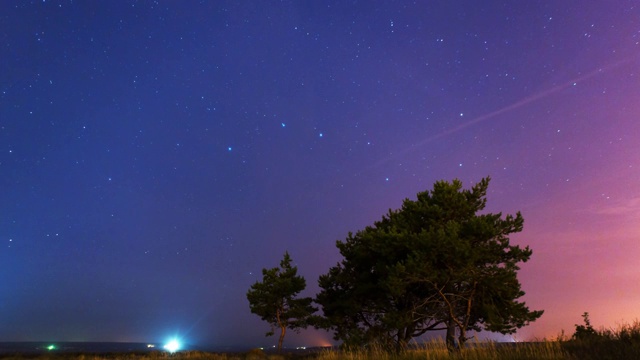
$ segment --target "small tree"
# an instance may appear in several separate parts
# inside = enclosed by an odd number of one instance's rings
[[[573,335],[573,340],[585,340],[583,341],[592,340],[599,336],[598,332],[594,329],[590,322],[589,316],[589,312],[584,312],[582,316],[585,325],[581,325],[575,324],[575,332]]]
[[[297,267],[291,265],[292,259],[286,251],[279,268],[262,269],[263,280],[252,285],[246,296],[250,304],[251,312],[261,317],[262,320],[266,321],[272,326],[271,331],[267,332],[266,336],[273,336],[275,327],[280,328],[280,335],[278,343],[278,353],[281,349],[287,328],[297,331],[301,328],[305,328],[309,325],[313,313],[318,310],[311,305],[312,297],[294,298],[307,287],[304,277],[297,275]]]

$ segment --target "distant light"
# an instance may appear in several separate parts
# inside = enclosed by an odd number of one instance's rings
[[[147,348],[155,348],[155,345],[153,344],[147,344]]]
[[[173,339],[166,344],[164,345],[164,349],[165,349],[172,353],[177,351],[180,349],[181,345],[176,339]]]
[[[47,350],[51,351],[56,349],[56,346],[53,344],[47,346]]]
[[[281,123],[281,127],[284,127],[282,128],[286,127],[286,124],[285,123]]]
[[[228,151],[232,151],[232,147],[228,147]]]

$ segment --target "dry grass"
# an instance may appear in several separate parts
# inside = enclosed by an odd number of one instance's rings
[[[96,354],[52,353],[40,354],[0,354],[0,360],[277,360],[302,359],[303,357],[299,355],[288,355],[268,354],[260,349],[254,349],[244,353],[214,353],[198,351],[180,351],[175,353],[171,353],[163,351],[154,351],[143,353],[118,353]]]
[[[392,353],[377,349],[372,349],[355,351],[327,350],[304,355],[296,354],[267,354],[258,348],[244,353],[232,353],[226,354],[195,351],[181,351],[173,354],[161,351],[154,351],[147,353],[81,354],[59,353],[33,354],[0,354],[0,360],[294,360],[452,360],[577,360],[640,359],[640,322],[637,321],[631,324],[625,324],[613,329],[595,330],[585,337],[571,340],[561,337],[557,340],[550,341],[511,343],[472,342],[462,351],[450,354],[443,341],[433,341],[400,353]]]
[[[319,354],[316,360],[419,360],[449,360],[453,359],[480,360],[498,359],[503,360],[517,359],[522,360],[533,359],[569,359],[559,342],[549,342],[502,344],[488,342],[469,344],[467,348],[457,353],[450,354],[442,341],[434,341],[423,345],[416,349],[407,350],[398,354],[376,350],[364,351],[327,351]]]

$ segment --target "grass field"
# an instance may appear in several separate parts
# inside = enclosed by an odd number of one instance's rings
[[[312,360],[448,360],[452,359],[477,360],[553,360],[557,359],[586,360],[627,360],[640,359],[640,321],[629,325],[622,325],[615,329],[596,330],[590,327],[582,327],[582,332],[570,339],[561,336],[555,340],[546,340],[537,342],[499,343],[484,342],[478,343],[470,342],[465,350],[449,354],[443,341],[432,341],[398,354],[380,350],[356,351],[322,350],[305,354],[269,354],[257,349],[244,353],[232,353],[228,354],[193,351],[182,351],[174,353],[159,351],[144,353],[84,354],[62,353],[30,354],[0,354],[0,360],[113,360],[283,360],[307,359]]]

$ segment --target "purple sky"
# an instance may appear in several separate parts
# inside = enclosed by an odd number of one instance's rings
[[[524,214],[526,229],[512,240],[533,249],[532,260],[522,266],[520,277],[530,308],[546,310],[542,318],[515,336],[522,340],[556,336],[563,329],[569,333],[587,310],[595,326],[610,326],[640,318],[640,32],[640,7],[636,1],[527,1],[331,2],[61,1],[4,1],[0,3],[0,285],[0,341],[62,340],[159,342],[174,335],[196,344],[266,346],[277,340],[263,337],[269,326],[250,312],[245,295],[250,285],[261,278],[261,268],[276,266],[287,249],[308,282],[307,296],[317,293],[317,278],[341,259],[334,242],[366,226],[438,180],[461,179],[467,187],[489,175],[488,211]],[[288,346],[322,344],[331,338],[323,332],[307,331],[284,340]]]

